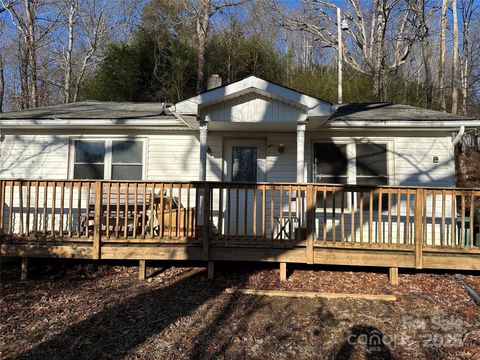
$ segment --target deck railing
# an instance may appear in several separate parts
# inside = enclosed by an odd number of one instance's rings
[[[91,242],[98,252],[102,243],[183,243],[200,244],[206,248],[216,245],[229,246],[306,247],[308,254],[314,247],[351,246],[411,248],[419,252],[425,248],[479,249],[480,245],[480,189],[431,188],[423,187],[378,187],[343,185],[280,183],[258,183],[188,182],[60,180],[36,180],[0,179],[0,231],[2,242]]]

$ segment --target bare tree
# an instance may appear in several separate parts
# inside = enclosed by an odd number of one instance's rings
[[[73,94],[70,100],[74,101],[78,98],[79,92],[88,68],[101,59],[94,61],[99,52],[105,48],[110,41],[109,33],[119,24],[113,20],[114,14],[111,6],[108,1],[99,2],[94,0],[85,1],[84,7],[80,11],[79,17],[80,27],[85,42],[82,49],[83,56],[79,59],[79,63],[73,86]]]
[[[73,95],[72,89],[72,85],[73,57],[72,59],[74,40],[74,28],[76,20],[76,15],[78,7],[78,0],[70,0],[69,2],[67,22],[67,35],[68,39],[65,59],[64,78],[64,99],[65,103],[71,102]]]
[[[406,2],[394,0],[374,0],[371,10],[361,6],[359,0],[348,0],[348,10],[342,10],[343,17],[349,21],[350,27],[344,32],[348,37],[342,50],[344,61],[356,71],[373,77],[374,81],[373,95],[380,100],[385,100],[386,96],[385,77],[387,73],[397,70],[407,59],[414,41],[414,37],[412,32],[415,14],[410,1]],[[316,36],[324,46],[328,46],[338,50],[337,37],[334,29],[337,22],[335,16],[336,5],[331,2],[319,0],[303,0],[304,14],[300,17],[294,17],[289,15],[287,10],[275,3],[271,6],[280,19],[282,25],[289,29],[309,32]],[[394,34],[393,38],[389,38],[389,34]],[[389,45],[393,43],[393,48]]]
[[[3,105],[5,90],[5,86],[4,67],[4,63],[2,54],[0,52],[0,113],[3,112]],[[3,34],[4,23],[0,18],[0,39]],[[2,7],[0,7],[0,13],[4,11],[6,11],[7,10]],[[0,45],[4,45],[1,43],[0,41]]]
[[[17,5],[21,2],[14,2],[9,6],[0,0],[2,5],[11,16],[12,21],[15,25],[21,37],[23,43],[19,45],[22,61],[21,70],[23,98],[28,99],[24,107],[37,107],[39,104],[37,53],[41,43],[50,32],[57,24],[58,14],[54,15],[50,12],[51,17],[47,16],[47,11],[39,11],[42,7],[47,8],[52,6],[51,2],[38,0],[24,0],[22,5]],[[41,21],[42,25],[38,25]]]
[[[442,0],[441,19],[441,26],[440,49],[439,65],[438,76],[438,83],[440,99],[440,107],[442,111],[446,112],[446,105],[445,82],[445,78],[444,80],[445,72],[445,67],[446,45],[446,41],[447,19],[447,13],[449,0]]]
[[[478,1],[477,3],[473,0],[461,0],[461,5],[460,5],[463,23],[462,28],[462,53],[461,60],[460,77],[462,101],[462,113],[466,115],[467,113],[469,81],[470,67],[469,61],[471,57],[472,49],[473,44],[469,45],[470,37],[470,28],[472,19],[479,8]]]
[[[458,72],[458,52],[459,48],[458,37],[458,17],[457,0],[452,0],[453,24],[453,41],[452,45],[453,49],[452,68],[452,90],[451,94],[452,100],[452,105],[451,110],[452,114],[457,114],[458,110],[458,90],[457,86]]]
[[[428,11],[427,8],[427,4],[428,0],[418,0],[414,1],[415,7],[414,7],[417,14],[416,18],[418,19],[417,33],[417,37],[420,43],[422,51],[422,57],[425,76],[424,83],[426,91],[426,104],[428,109],[432,109],[433,95],[433,85],[432,72],[430,62],[431,58],[430,31],[428,23],[428,19],[434,10]]]
[[[212,0],[195,0],[191,1],[186,1],[185,4],[188,12],[194,17],[196,25],[196,32],[198,44],[197,67],[197,78],[196,89],[198,94],[204,90],[205,73],[204,75],[205,63],[205,55],[209,30],[211,23],[211,18],[218,12],[225,8],[230,7],[238,6],[244,3],[246,0],[241,0],[233,1],[227,0],[216,2]]]
[[[0,113],[3,112],[3,102],[5,90],[4,71],[3,59],[1,53],[0,55]]]

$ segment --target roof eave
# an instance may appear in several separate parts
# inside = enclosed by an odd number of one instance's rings
[[[393,128],[391,129],[404,128],[442,130],[458,130],[459,127],[464,126],[467,128],[475,128],[480,127],[480,120],[473,119],[471,120],[410,120],[412,121],[404,120],[331,120],[327,122],[326,127],[333,128],[375,128],[386,129]]]
[[[170,127],[181,128],[186,126],[176,119],[86,119],[17,119],[2,119],[0,122],[0,129],[46,129],[93,128],[113,128],[117,129],[122,128],[161,128]]]

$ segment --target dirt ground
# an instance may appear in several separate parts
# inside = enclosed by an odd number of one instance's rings
[[[205,268],[172,263],[162,269],[159,264],[149,268],[149,280],[138,281],[138,268],[129,263],[94,265],[90,263],[50,261],[32,263],[29,281],[19,281],[19,263],[2,263],[0,313],[0,359],[193,359],[197,358],[238,359],[242,358],[265,359],[480,359],[480,310],[461,287],[452,274],[401,272],[399,286],[390,286],[385,270],[365,269],[349,272],[346,268],[294,267],[287,282],[281,282],[273,265],[251,264],[232,264],[217,266],[215,281],[207,281]],[[224,292],[229,287],[356,293],[396,294],[397,302],[389,302],[343,299],[298,299],[231,294]],[[480,291],[480,275],[466,274],[465,280]]]

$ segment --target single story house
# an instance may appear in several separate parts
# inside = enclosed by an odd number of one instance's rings
[[[455,185],[454,140],[466,129],[480,127],[479,119],[404,105],[380,103],[333,105],[328,102],[250,75],[242,80],[215,88],[170,106],[162,103],[139,103],[84,101],[0,114],[0,179],[59,180],[104,179],[118,182],[127,180],[168,183],[220,182],[226,186],[212,195],[209,204],[213,210],[211,224],[220,237],[227,227],[236,228],[237,237],[264,232],[263,237],[272,240],[292,237],[292,213],[308,208],[308,200],[299,200],[307,190],[295,188],[296,184],[331,185],[338,184],[339,188],[315,188],[315,238],[332,239],[332,229],[342,217],[341,241],[355,242],[358,237],[388,239],[390,243],[407,243],[405,236],[413,238],[414,227],[400,219],[414,213],[414,200],[410,201],[410,189],[435,187],[446,191]],[[443,241],[454,245],[452,213],[460,214],[451,206],[457,194],[442,193],[428,193],[430,203],[424,206],[425,215],[443,217],[437,221],[425,221],[425,242],[435,246],[435,231],[441,232]],[[4,211],[3,230],[20,222],[25,233],[25,213],[15,219],[15,208],[25,206],[25,198],[15,205],[16,194],[11,203],[14,220],[8,220],[8,210]],[[285,184],[285,188],[270,187],[277,193],[257,198],[258,187],[250,192],[242,184],[267,184]],[[195,207],[195,195],[180,191],[183,198],[179,207],[186,206],[187,196],[191,208]],[[354,189],[342,186],[363,186],[366,190],[361,196],[351,195]],[[309,217],[298,214],[296,228],[305,226]],[[62,222],[61,215],[54,210],[52,228]],[[354,224],[370,222],[364,229],[354,229]],[[227,184],[237,184],[236,194],[223,194],[235,187]],[[464,221],[462,229],[466,233],[470,224]],[[43,220],[50,226],[49,214]],[[7,208],[8,188],[4,194]],[[179,198],[178,188],[172,197]],[[363,207],[370,211],[362,216]],[[286,226],[288,213],[291,224]],[[198,203],[197,214],[203,205]],[[279,216],[274,214],[279,206]],[[398,215],[397,223],[391,224]]]
[[[327,102],[252,76],[243,80],[213,89],[169,107],[161,103],[126,103],[87,101],[78,103],[64,104],[0,114],[1,147],[0,174],[3,178],[68,179],[120,179],[186,181],[202,180],[215,181],[319,182],[353,184],[442,186],[455,186],[454,150],[452,133],[460,131],[461,126],[468,128],[480,127],[478,119],[409,106],[384,103],[333,105]],[[111,155],[115,152],[121,153],[118,159]],[[79,151],[86,156],[80,160]]]

